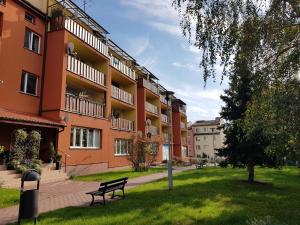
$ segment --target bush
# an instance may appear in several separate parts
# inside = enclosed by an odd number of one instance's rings
[[[33,130],[28,134],[27,141],[27,158],[34,160],[38,158],[40,148],[41,136],[40,132],[35,130]]]
[[[32,169],[36,170],[40,175],[42,171],[41,166],[41,165],[35,163],[31,165],[31,169]]]
[[[26,171],[27,171],[28,168],[24,165],[18,165],[15,169],[17,172],[22,174]]]
[[[279,223],[272,221],[271,217],[269,216],[265,217],[264,219],[260,219],[254,218],[247,221],[247,225],[285,225],[287,224]]]
[[[228,166],[228,162],[225,160],[223,160],[219,162],[219,166],[223,168],[227,168]]]
[[[60,162],[62,158],[62,155],[58,154],[55,156],[55,158],[56,162]]]

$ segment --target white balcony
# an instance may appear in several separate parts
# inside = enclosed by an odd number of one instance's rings
[[[143,87],[144,87],[153,92],[156,94],[159,94],[159,90],[157,84],[152,83],[147,80],[143,79]]]
[[[134,122],[126,119],[120,118],[116,118],[112,119],[112,128],[115,129],[127,131],[133,131],[134,129]]]
[[[181,138],[181,145],[187,145],[187,139],[185,138]]]
[[[165,96],[161,95],[160,96],[160,101],[165,104],[167,104],[167,101]]]
[[[112,97],[117,99],[123,102],[133,105],[134,103],[134,99],[133,95],[123,90],[112,85]]]
[[[69,55],[68,54],[67,66],[67,70],[80,76],[88,80],[100,85],[105,86],[105,75],[101,72],[84,63],[77,59]]]
[[[182,114],[186,114],[186,106],[184,105],[179,107],[179,112],[184,113]]]
[[[146,107],[145,108],[147,109],[145,110],[154,114],[158,114],[158,107],[148,102],[146,102]]]
[[[70,18],[66,18],[65,21],[65,29],[67,30],[83,41],[90,46],[100,53],[107,57],[108,57],[108,49],[107,45],[100,40],[101,39],[97,37],[84,28],[80,25],[71,19]]]
[[[158,135],[158,128],[154,126],[152,126],[152,125],[148,127],[148,132],[149,132],[153,135]]]
[[[97,103],[94,102],[89,100],[83,99],[67,93],[66,95],[65,104],[65,109],[66,111],[79,114],[93,117],[102,118],[104,117],[104,105]]]
[[[162,133],[162,138],[163,142],[166,142],[164,143],[168,142],[168,133]]]
[[[183,129],[187,129],[186,123],[182,122],[180,122],[180,128]]]
[[[130,68],[126,65],[116,58],[114,56],[110,55],[110,65],[117,69],[117,70],[121,72],[130,78],[134,80],[136,79],[135,71],[134,70]]]
[[[164,114],[161,114],[161,122],[168,123],[169,123],[168,118],[168,116]]]

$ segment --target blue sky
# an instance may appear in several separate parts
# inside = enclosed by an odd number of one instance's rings
[[[88,4],[85,11],[96,20],[101,25],[110,32],[109,37],[127,52],[137,60],[139,64],[146,67],[159,78],[159,82],[166,88],[175,92],[176,97],[180,98],[187,103],[187,108],[188,120],[193,122],[202,119],[212,119],[218,115],[222,104],[219,96],[227,86],[227,82],[220,83],[218,75],[216,83],[211,79],[207,82],[205,90],[201,68],[199,68],[200,56],[199,50],[189,44],[187,39],[182,36],[179,24],[179,18],[177,12],[171,7],[171,0],[87,0]],[[83,0],[75,0],[74,2],[81,6],[83,5]],[[221,71],[218,66],[215,71]]]

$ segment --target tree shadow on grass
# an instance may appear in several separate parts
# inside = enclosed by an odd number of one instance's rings
[[[289,187],[288,191],[284,188],[270,185],[266,186],[260,185],[249,185],[227,176],[222,178],[221,174],[217,170],[215,174],[216,180],[209,172],[205,174],[206,178],[202,181],[198,172],[199,171],[176,175],[174,183],[174,191],[168,191],[166,179],[128,191],[126,199],[109,203],[105,206],[89,207],[71,207],[44,214],[40,218],[41,224],[97,224],[114,225],[118,224],[135,225],[151,224],[152,225],[171,224],[186,225],[191,224],[214,225],[223,225],[246,224],[246,221],[250,218],[256,217],[260,218],[270,216],[276,220],[289,225],[297,224],[300,219],[300,205],[299,207],[300,196],[297,192],[297,186],[291,194],[290,190],[294,187]]]

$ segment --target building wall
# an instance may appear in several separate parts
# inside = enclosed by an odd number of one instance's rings
[[[42,71],[44,48],[43,50],[44,42],[44,38],[45,26],[44,21],[32,12],[24,8],[15,1],[7,0],[5,6],[0,4],[0,11],[3,19],[2,34],[0,38],[0,97],[1,107],[11,110],[34,114],[38,114],[39,112],[40,97],[41,91]],[[22,70],[32,73],[38,77],[38,85],[37,96],[31,96],[20,92]],[[40,35],[41,39],[40,54],[28,50],[24,47],[25,27]],[[25,19],[25,11],[35,15],[35,25]]]
[[[224,140],[224,135],[222,130],[220,130],[216,129],[221,125],[205,125],[193,126],[194,138],[194,143],[195,155],[198,157],[202,157],[204,152],[210,158],[214,158],[215,154],[216,153],[214,149],[222,148]],[[215,130],[212,132],[211,128]]]

